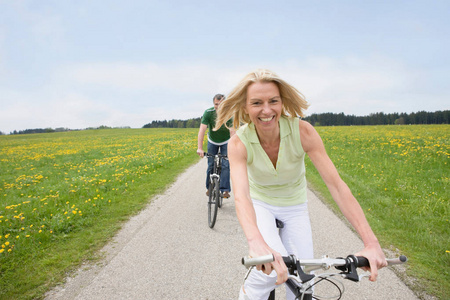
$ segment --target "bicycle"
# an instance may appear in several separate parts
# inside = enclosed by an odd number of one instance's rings
[[[357,272],[357,268],[368,267],[369,263],[365,257],[350,255],[345,258],[330,258],[326,255],[319,259],[311,259],[299,260],[293,255],[282,257],[288,269],[288,279],[286,282],[287,287],[292,291],[297,299],[303,300],[322,299],[340,299],[345,292],[344,284],[340,281],[332,277],[337,276],[356,282],[369,275],[364,274],[360,276]],[[253,267],[261,264],[273,262],[274,258],[272,254],[254,258],[242,257],[242,264],[249,269],[247,276]],[[338,294],[330,296],[320,296],[313,292],[313,287],[324,281],[332,284],[337,289]],[[392,265],[405,263],[407,260],[406,256],[401,255],[399,258],[391,259],[387,259],[388,265]],[[342,272],[334,272],[319,274],[314,274],[309,272],[322,269],[329,270],[332,266]],[[275,300],[275,290],[274,289],[267,300]]]
[[[208,223],[210,228],[214,227],[216,221],[218,208],[221,208],[223,203],[223,194],[220,190],[220,177],[222,165],[222,159],[228,159],[227,155],[223,155],[219,153],[214,155],[205,152],[204,155],[208,157],[213,157],[214,159],[213,169],[210,175],[208,193],[209,191],[208,208]]]

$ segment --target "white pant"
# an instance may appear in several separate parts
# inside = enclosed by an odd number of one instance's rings
[[[307,203],[293,206],[282,207],[274,206],[268,204],[254,199],[253,203],[257,219],[257,225],[265,241],[270,247],[284,256],[293,254],[300,259],[309,259],[313,258],[313,248],[311,227]],[[254,268],[250,273],[244,283],[244,289],[247,298],[253,300],[261,299],[262,300],[267,300],[270,293],[276,286],[277,273],[274,271],[269,275],[264,274],[262,271],[258,271]],[[276,218],[284,223],[284,227],[278,230],[276,226]],[[291,291],[287,289],[287,299],[293,299],[295,298]]]

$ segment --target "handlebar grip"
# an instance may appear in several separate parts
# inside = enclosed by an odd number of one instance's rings
[[[389,265],[401,264],[407,262],[407,260],[408,260],[406,256],[402,255],[397,258],[393,259],[387,259],[388,266]]]
[[[274,257],[273,254],[269,254],[269,255],[262,256],[254,258],[248,257],[243,257],[242,260],[242,264],[246,267],[248,268],[252,266],[259,265],[272,262],[274,261]]]
[[[407,262],[407,257],[403,255],[402,255],[397,258],[391,259],[387,259],[387,262],[390,267],[390,265],[401,264]],[[367,259],[367,258],[361,256],[357,256],[356,266],[360,268],[363,267],[369,267],[369,263]]]
[[[370,267],[370,266],[369,262],[367,258],[361,256],[357,256],[356,259],[357,259],[356,263],[356,267],[360,268],[365,267]]]

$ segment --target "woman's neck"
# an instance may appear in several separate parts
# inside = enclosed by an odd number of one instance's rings
[[[260,130],[256,129],[256,132],[259,139],[261,145],[275,145],[279,144],[280,138],[280,129],[278,125],[275,129],[268,131],[270,130]]]

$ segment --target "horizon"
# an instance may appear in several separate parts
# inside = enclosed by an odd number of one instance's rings
[[[64,131],[76,131],[102,129],[143,129],[145,125],[149,125],[153,122],[161,122],[168,121],[166,122],[175,121],[181,121],[185,122],[191,119],[201,119],[201,116],[197,117],[185,119],[171,119],[153,120],[145,124],[140,127],[133,127],[125,125],[123,126],[109,126],[105,124],[84,128],[57,127],[58,128],[46,127],[28,128],[21,130],[14,130],[8,133],[0,131],[3,135],[11,135],[15,132],[20,133],[29,130],[44,130],[49,129],[57,131],[59,130]],[[311,116],[317,114],[317,115],[326,114],[333,114],[338,115],[343,114],[347,117],[367,118],[373,115],[379,114],[383,114],[387,116],[396,114],[400,116],[404,114],[408,115],[422,113],[429,113],[433,114],[433,113],[449,111],[450,110],[440,110],[436,111],[419,111],[410,113],[400,112],[389,113],[379,112],[371,113],[367,115],[349,115],[342,112],[338,113],[327,112],[319,113],[314,113],[302,119],[306,119]],[[369,125],[363,125],[366,126],[371,126]]]

